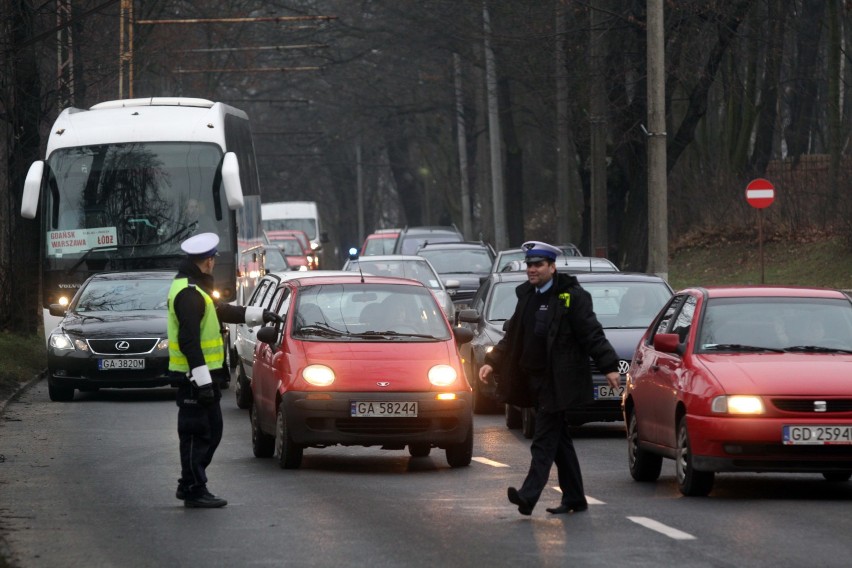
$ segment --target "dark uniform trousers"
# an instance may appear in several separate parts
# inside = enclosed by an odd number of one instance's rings
[[[223,430],[223,419],[219,400],[221,395],[218,387],[214,380],[215,402],[206,407],[199,404],[197,398],[197,390],[181,372],[176,401],[178,408],[178,430],[181,465],[181,478],[178,482],[191,497],[198,496],[206,491],[207,476],[206,471],[222,438]]]
[[[561,502],[566,505],[585,501],[585,495],[580,467],[571,436],[568,412],[564,410],[552,411],[542,410],[540,403],[536,412],[534,437],[531,446],[532,458],[529,471],[518,494],[534,506],[539,499],[548,482],[552,465],[556,463],[559,483],[562,494]],[[536,377],[532,382],[540,384]]]

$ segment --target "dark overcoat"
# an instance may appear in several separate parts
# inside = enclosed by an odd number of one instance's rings
[[[526,281],[515,289],[518,300],[514,313],[505,325],[506,332],[503,338],[485,358],[497,374],[497,395],[503,402],[522,407],[533,407],[539,401],[542,410],[555,411],[579,407],[594,400],[590,357],[603,374],[618,370],[618,356],[606,337],[593,309],[591,296],[572,275],[556,273],[548,307],[547,355],[546,374],[551,381],[553,400],[536,401],[528,379],[520,367],[524,310],[535,293],[535,287]]]

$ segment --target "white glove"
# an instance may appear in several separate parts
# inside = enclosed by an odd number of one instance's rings
[[[212,378],[207,364],[191,369],[190,381],[195,384],[196,387],[203,387],[212,383]]]
[[[263,315],[264,309],[260,307],[252,306],[248,306],[245,310],[245,323],[250,327],[261,325],[264,323]]]

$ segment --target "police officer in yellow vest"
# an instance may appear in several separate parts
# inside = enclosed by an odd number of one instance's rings
[[[184,241],[180,246],[188,256],[182,263],[169,291],[168,304],[169,369],[178,385],[177,399],[181,465],[181,472],[176,497],[184,501],[185,507],[204,508],[224,507],[228,502],[211,494],[207,489],[206,471],[221,440],[223,429],[219,383],[229,380],[229,371],[224,365],[224,348],[220,322],[258,325],[265,321],[279,321],[278,315],[260,308],[234,306],[217,302],[212,296],[214,285],[212,274],[220,238],[214,233],[202,233]]]

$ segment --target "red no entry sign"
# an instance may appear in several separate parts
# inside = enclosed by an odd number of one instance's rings
[[[773,184],[768,180],[761,178],[757,178],[749,183],[746,189],[746,197],[747,201],[752,207],[760,209],[765,208],[773,203],[775,196],[775,189]]]

